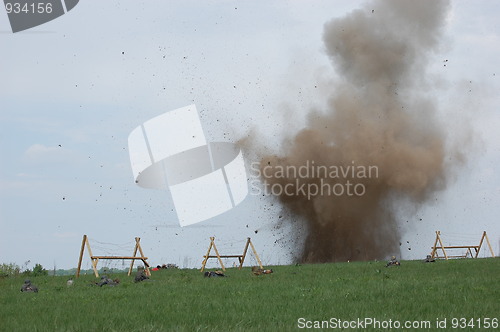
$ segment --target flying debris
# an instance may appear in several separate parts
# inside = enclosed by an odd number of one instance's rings
[[[438,120],[438,101],[418,82],[425,82],[429,57],[439,44],[449,8],[449,0],[425,2],[409,0],[393,1],[377,0],[340,18],[333,19],[325,24],[323,34],[326,53],[341,79],[341,85],[334,86],[324,98],[328,101],[326,109],[309,111],[305,128],[294,135],[288,135],[284,141],[284,148],[275,155],[263,155],[259,164],[265,187],[283,189],[276,194],[284,208],[306,225],[307,234],[301,256],[302,262],[325,262],[381,259],[399,251],[400,236],[393,208],[400,199],[416,206],[426,203],[434,193],[445,188],[448,181],[449,167],[461,165],[460,154],[448,147],[444,127]]]

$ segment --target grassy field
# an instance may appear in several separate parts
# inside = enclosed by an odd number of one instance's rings
[[[41,290],[37,293],[21,293],[24,277],[0,279],[0,331],[283,331],[298,330],[299,326],[314,325],[314,321],[328,321],[330,327],[343,326],[337,319],[344,321],[372,318],[385,325],[373,329],[373,325],[360,326],[374,330],[387,330],[389,320],[402,322],[409,321],[423,327],[427,320],[432,326],[421,330],[436,330],[437,319],[442,322],[446,318],[446,330],[453,330],[452,323],[464,325],[464,321],[454,319],[466,318],[469,326],[460,330],[477,330],[480,322],[483,327],[487,319],[500,319],[500,258],[445,261],[425,264],[419,261],[403,261],[400,267],[384,268],[385,262],[364,262],[272,267],[276,273],[256,277],[248,269],[228,269],[226,278],[204,278],[198,270],[165,270],[153,272],[152,281],[135,284],[132,276],[116,275],[121,281],[117,287],[99,287],[90,285],[97,280],[92,276],[81,276],[71,288],[66,286],[67,277],[40,277],[31,279]]]

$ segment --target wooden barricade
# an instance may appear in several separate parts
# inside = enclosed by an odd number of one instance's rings
[[[215,237],[210,237],[210,244],[207,251],[206,255],[202,256],[204,257],[202,264],[201,272],[203,272],[205,268],[207,262],[209,258],[217,258],[222,269],[224,271],[226,270],[221,258],[238,258],[239,262],[238,269],[241,269],[245,260],[249,246],[250,246],[257,261],[261,269],[264,269],[255,248],[252,243],[250,237],[248,237],[242,254],[240,255],[220,255],[218,250],[215,244]],[[213,247],[216,255],[209,255]]]
[[[440,235],[441,235],[440,231],[436,231],[436,238],[434,244],[431,248],[432,250],[431,255],[432,259],[437,258],[444,258],[447,260],[450,258],[466,258],[470,256],[472,258],[478,258],[479,253],[482,247],[484,240],[486,240],[488,246],[492,257],[495,257],[494,253],[486,233],[486,231],[484,231],[480,240],[479,245],[470,245],[448,246],[444,246],[441,239]],[[459,255],[449,255],[446,250],[455,250],[458,249],[466,249],[465,254]],[[444,256],[439,256],[437,251],[439,248],[442,252]]]
[[[147,261],[148,257],[145,257],[142,249],[140,245],[140,238],[138,237],[134,238],[136,242],[132,256],[93,256],[90,246],[87,235],[84,235],[82,241],[82,242],[76,276],[78,278],[80,274],[81,266],[85,247],[86,247],[92,262],[92,266],[95,276],[99,277],[97,266],[99,260],[132,260],[128,273],[129,277],[132,271],[135,260],[140,260],[144,263],[145,271],[146,275],[150,276],[149,264]],[[137,256],[137,252],[138,250],[141,256]]]

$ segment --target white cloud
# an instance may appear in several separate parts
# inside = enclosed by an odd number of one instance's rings
[[[31,146],[30,146],[25,153],[26,156],[31,158],[36,157],[41,155],[45,155],[48,153],[52,153],[58,150],[57,149],[56,147],[48,147],[44,145],[40,144],[35,144]]]
[[[68,149],[61,146],[46,146],[42,144],[34,144],[29,147],[24,153],[24,160],[30,163],[71,163],[75,162],[78,157],[76,153]]]

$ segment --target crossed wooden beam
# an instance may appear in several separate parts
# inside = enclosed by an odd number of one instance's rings
[[[76,277],[79,277],[80,273],[83,256],[85,247],[86,247],[92,262],[92,266],[95,276],[99,277],[97,266],[100,259],[107,260],[132,260],[128,273],[129,277],[131,275],[133,267],[135,260],[140,260],[144,263],[146,275],[150,276],[149,263],[147,262],[148,256],[146,258],[140,245],[140,237],[135,237],[136,242],[132,256],[93,256],[90,246],[87,235],[84,235],[82,241],[77,270]],[[141,256],[137,256],[137,252],[138,250]]]
[[[432,250],[431,255],[432,259],[437,258],[444,258],[447,260],[450,258],[466,258],[470,255],[471,258],[478,258],[479,253],[485,239],[488,246],[492,257],[496,257],[487,236],[486,231],[484,231],[480,240],[479,245],[472,245],[450,246],[444,246],[441,240],[440,234],[441,235],[440,231],[436,231],[436,237]],[[460,255],[456,255],[450,256],[446,251],[446,249],[467,249],[465,254]],[[438,249],[442,250],[443,256],[440,257],[437,252]]]
[[[241,269],[243,265],[249,246],[250,246],[257,261],[261,269],[264,269],[255,248],[252,243],[250,237],[248,237],[242,254],[240,255],[220,255],[215,244],[215,237],[210,237],[210,244],[207,251],[206,255],[202,256],[204,257],[202,264],[201,272],[203,272],[205,268],[207,262],[209,258],[217,258],[222,269],[224,271],[226,270],[221,258],[238,258],[239,262],[239,266],[238,269]],[[216,255],[209,255],[213,247]]]

